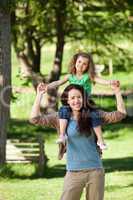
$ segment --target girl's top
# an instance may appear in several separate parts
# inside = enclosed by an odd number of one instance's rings
[[[86,94],[90,94],[91,92],[92,86],[91,81],[89,77],[88,73],[84,73],[86,74],[83,74],[81,79],[79,79],[75,76],[77,75],[70,74],[69,78],[68,79],[69,83],[71,84],[75,84],[83,86],[84,90],[88,93]]]
[[[102,168],[102,162],[100,158],[100,156],[98,152],[95,140],[95,134],[92,132],[90,136],[81,135],[78,130],[77,121],[71,118],[69,121],[67,129],[68,140],[67,141],[67,170],[70,171],[82,170],[87,169],[91,169]],[[101,125],[101,121],[96,112],[93,112],[91,115],[92,127],[95,127]]]

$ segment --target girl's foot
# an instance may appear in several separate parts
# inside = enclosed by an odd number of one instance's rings
[[[104,143],[97,142],[97,144],[100,148],[102,150],[106,150],[107,149],[107,145]]]
[[[65,145],[67,140],[67,136],[65,135],[62,136],[62,135],[57,139],[56,143],[58,144],[62,144]]]

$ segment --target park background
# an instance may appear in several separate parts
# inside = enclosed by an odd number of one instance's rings
[[[127,111],[127,117],[120,123],[108,125],[103,127],[104,137],[109,147],[103,154],[103,162],[106,174],[105,195],[105,200],[121,200],[125,199],[129,200],[133,200],[133,156],[132,138],[133,124],[133,39],[132,33],[133,27],[133,3],[129,0],[123,1],[119,0],[104,0],[100,1],[78,0],[40,0],[36,1],[32,0],[17,0],[15,1],[7,0],[0,2],[0,91],[2,92],[4,88],[11,86],[12,90],[8,89],[5,93],[10,108],[6,108],[0,101],[0,175],[0,200],[58,200],[61,194],[63,185],[63,178],[65,174],[65,158],[60,161],[57,159],[58,147],[55,143],[57,136],[56,130],[32,125],[29,122],[29,116],[35,97],[37,84],[41,81],[49,82],[60,79],[68,72],[68,65],[70,60],[74,54],[80,51],[91,52],[95,63],[101,67],[105,66],[100,75],[106,79],[118,79],[120,82],[123,96]],[[45,141],[44,146],[45,153],[48,159],[43,168],[42,173],[39,173],[38,163],[23,163],[9,163],[10,156],[5,154],[9,141],[13,143],[14,140],[29,142],[32,144],[39,136]],[[96,84],[93,88],[93,97],[98,105],[109,111],[116,110],[115,99],[109,87],[105,86],[100,86]],[[60,107],[60,103],[56,101],[58,95],[66,85],[63,85],[57,90],[49,94],[55,102],[53,109],[57,109],[57,103]],[[46,111],[49,105],[49,102],[46,106]],[[19,155],[16,160],[20,161]],[[82,200],[85,198],[83,193]]]

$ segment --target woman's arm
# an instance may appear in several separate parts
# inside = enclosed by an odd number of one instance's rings
[[[30,119],[37,117],[41,115],[40,109],[40,105],[43,94],[47,91],[47,87],[44,83],[40,83],[37,87],[37,94],[33,105],[32,108],[30,115]]]
[[[67,76],[63,76],[65,77],[61,80],[55,81],[51,83],[48,84],[48,89],[58,87],[61,85],[62,85],[68,81],[69,75],[65,75]]]
[[[126,115],[127,114],[124,102],[122,96],[120,89],[120,86],[116,87],[118,86],[111,86],[113,90],[116,97],[117,106],[117,110],[122,113]]]
[[[57,113],[48,114],[44,115],[41,114],[40,109],[40,105],[42,96],[47,90],[47,85],[43,84],[45,83],[40,83],[37,88],[37,94],[30,114],[30,120],[29,118],[30,123],[34,124],[35,125],[39,125],[51,127],[56,128],[58,131],[59,127],[59,124],[58,117]]]
[[[102,110],[99,110],[99,115],[100,115],[103,122],[104,123],[108,124],[111,123],[115,123],[120,121],[125,118],[127,113],[126,114],[126,109],[124,103],[120,90],[120,86],[117,87],[115,84],[113,87],[112,85],[112,88],[116,97],[117,107],[117,111],[110,112],[106,112]]]

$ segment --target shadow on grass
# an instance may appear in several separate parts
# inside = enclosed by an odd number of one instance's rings
[[[129,184],[129,185],[122,186],[118,185],[107,185],[105,188],[106,191],[111,192],[115,191],[119,189],[125,189],[123,188],[133,187],[133,184]]]
[[[103,128],[103,130],[105,134],[106,135],[104,135],[106,139],[114,139],[125,136],[125,135],[132,133],[133,127],[133,125],[130,123],[115,123],[117,124],[107,125]]]
[[[40,177],[39,173],[38,168],[36,164],[31,164],[31,167],[32,173],[27,172],[31,169],[28,169],[28,165],[27,164],[13,164],[9,163],[11,164],[5,164],[0,166],[0,177],[5,179],[29,179],[46,178],[57,178],[64,177],[66,170],[65,165],[56,165],[51,168],[46,167],[44,168],[44,172]],[[16,165],[16,169],[14,166]],[[33,169],[34,166],[34,171]]]
[[[21,120],[15,119],[11,119],[8,127],[8,138],[23,139],[27,139],[31,140],[35,138],[36,137],[38,136],[36,135],[43,134],[41,135],[45,137],[43,138],[50,138],[48,137],[54,134],[57,134],[56,130],[52,128],[45,127],[32,125],[28,120]]]
[[[7,165],[0,166],[0,176],[1,178],[18,179],[30,179],[45,178],[49,179],[56,178],[60,178],[65,176],[65,174],[66,170],[65,165],[61,164],[61,165],[59,164],[52,167],[51,168],[47,167],[44,170],[44,174],[40,177],[38,174],[37,168],[29,175],[27,172],[26,164],[17,164],[20,168],[19,171],[12,167],[16,164],[6,164]],[[104,159],[103,162],[103,163],[105,170],[105,172],[108,173],[116,171],[132,171],[133,169],[133,157],[126,157],[124,158]],[[33,167],[33,163],[31,166]],[[22,171],[21,172],[21,173],[18,172]],[[22,173],[23,171],[23,175]]]
[[[64,177],[66,172],[66,166],[62,164],[60,165],[56,165],[50,168],[47,168],[45,172],[47,172],[45,174],[45,178],[49,178],[47,179],[53,178],[57,178]]]
[[[105,170],[105,172],[108,173],[116,171],[132,171],[133,169],[133,157],[127,157],[123,158],[119,158],[105,159],[104,158],[103,163]]]

